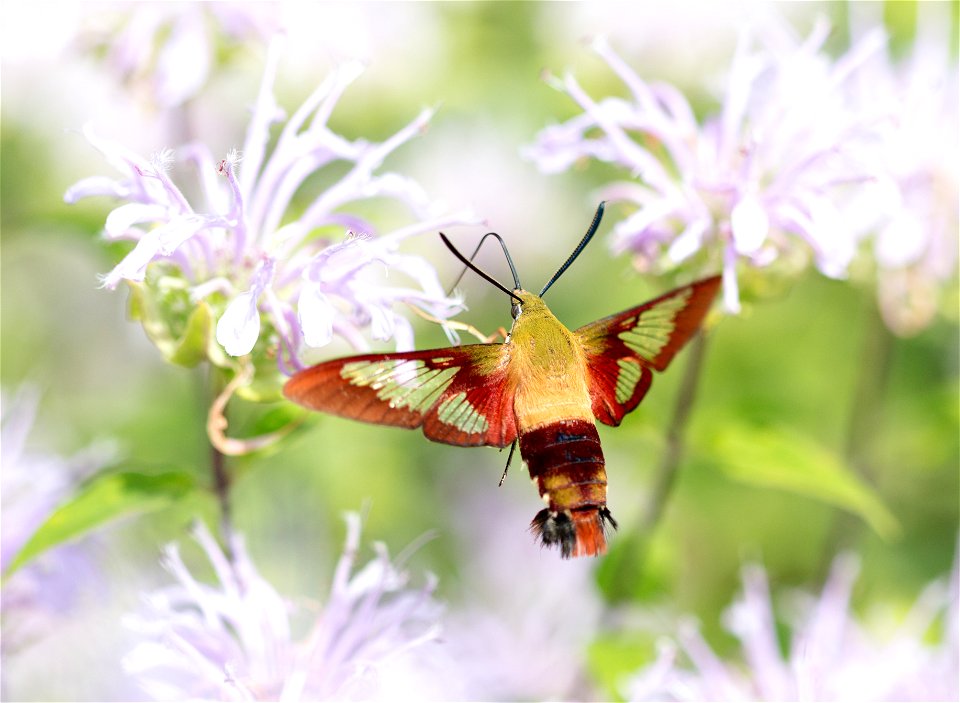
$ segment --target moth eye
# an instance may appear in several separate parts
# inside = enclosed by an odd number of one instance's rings
[[[511,308],[511,314],[513,319],[517,319],[521,313],[521,308],[520,304],[514,303]]]

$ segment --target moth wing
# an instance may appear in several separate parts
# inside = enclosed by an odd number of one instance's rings
[[[477,344],[457,347],[402,353],[360,355],[328,361],[299,372],[285,384],[284,393],[287,398],[308,408],[364,422],[408,428],[421,428],[430,440],[461,446],[485,445],[503,447],[513,442],[517,435],[512,392],[507,383],[506,362],[502,344]]]
[[[575,330],[587,357],[588,381],[593,411],[598,421],[614,426],[619,425],[625,415],[636,408],[650,387],[654,370],[663,371],[699,328],[720,286],[721,277],[715,276],[678,288],[642,305],[601,319]]]

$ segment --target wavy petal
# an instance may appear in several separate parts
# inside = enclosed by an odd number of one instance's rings
[[[160,250],[162,254],[169,255],[176,251],[184,242],[206,228],[223,223],[219,218],[193,214],[177,217],[157,229],[160,239]]]
[[[165,42],[157,58],[155,73],[155,84],[156,95],[160,103],[168,107],[175,107],[197,93],[206,80],[209,70],[211,46],[203,25],[204,17],[195,10],[183,12],[173,26],[169,40]]]
[[[145,234],[137,243],[133,250],[124,257],[118,265],[101,279],[102,286],[113,290],[121,280],[143,281],[147,265],[153,261],[160,253],[161,242],[157,229]]]
[[[253,348],[259,336],[261,323],[256,299],[251,290],[238,295],[227,307],[217,324],[216,333],[217,340],[231,356],[242,356],[248,354]]]
[[[321,291],[319,285],[305,283],[298,300],[297,313],[304,341],[309,347],[322,347],[329,343],[333,336],[333,324],[336,311],[327,296]]]
[[[752,255],[758,251],[766,239],[770,223],[768,215],[756,194],[746,194],[734,207],[731,213],[731,228],[737,252],[744,255]]]
[[[120,198],[126,197],[129,193],[129,189],[119,181],[103,176],[94,176],[80,180],[68,188],[64,195],[64,203],[73,204],[86,197],[101,196]]]
[[[133,225],[138,224],[161,221],[166,219],[169,213],[167,207],[157,204],[129,203],[120,206],[111,211],[107,216],[104,227],[104,232],[108,238],[113,239],[125,236]]]

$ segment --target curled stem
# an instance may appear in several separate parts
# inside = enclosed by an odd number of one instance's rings
[[[237,390],[251,382],[253,375],[253,367],[247,364],[240,369],[231,381],[216,394],[208,412],[206,429],[211,448],[211,467],[214,492],[220,508],[220,530],[224,551],[229,560],[233,561],[233,542],[232,515],[230,499],[231,477],[226,464],[226,457],[243,455],[267,446],[279,440],[300,423],[295,421],[274,432],[247,439],[236,439],[227,436],[228,421],[226,415],[226,409],[229,401]]]
[[[281,439],[300,423],[292,422],[275,431],[254,437],[242,439],[228,437],[226,433],[229,424],[225,412],[227,404],[237,390],[251,382],[253,375],[253,367],[245,364],[215,398],[208,411],[207,432],[210,442],[217,451],[226,456],[240,456],[269,446]]]

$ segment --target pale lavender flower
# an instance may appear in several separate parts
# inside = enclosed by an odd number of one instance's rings
[[[0,426],[0,496],[0,569],[5,572],[33,534],[70,495],[81,481],[109,462],[115,455],[115,447],[107,441],[95,444],[71,457],[65,458],[52,453],[31,451],[25,446],[35,424],[39,395],[35,388],[24,384],[13,396],[3,393]],[[4,581],[2,604],[4,653],[16,649],[33,639],[49,633],[57,616],[70,609],[76,600],[83,583],[92,584],[98,580],[88,554],[81,545],[63,545],[23,566]]]
[[[456,496],[451,505],[452,522],[458,533],[460,549],[469,555],[460,568],[464,604],[451,610],[445,622],[444,639],[456,661],[465,663],[463,676],[464,700],[585,700],[595,696],[583,656],[601,624],[603,606],[594,575],[594,565],[585,560],[561,562],[525,534],[531,508],[525,492],[511,492],[508,486],[494,496],[488,480],[457,481]]]
[[[413,333],[402,306],[413,307],[442,320],[462,309],[460,301],[445,294],[434,270],[423,258],[399,252],[399,247],[409,236],[474,221],[469,213],[439,214],[416,182],[395,172],[380,172],[385,157],[424,129],[433,112],[424,109],[412,122],[382,143],[345,139],[326,125],[340,95],[363,72],[359,63],[345,63],[336,68],[283,125],[274,147],[268,152],[271,125],[281,118],[272,91],[279,54],[279,44],[273,43],[242,153],[233,151],[218,162],[201,144],[190,144],[177,153],[197,168],[204,202],[193,204],[173,181],[168,171],[175,154],[167,150],[147,160],[86,129],[84,134],[122,175],[120,179],[89,177],[67,190],[67,202],[94,195],[108,195],[127,202],[114,209],[106,218],[105,237],[136,242],[132,250],[103,280],[104,287],[115,288],[121,281],[152,282],[162,297],[187,290],[190,305],[206,301],[217,316],[216,339],[230,356],[247,355],[265,335],[271,347],[279,345],[277,356],[281,370],[289,372],[301,366],[301,352],[325,345],[337,334],[359,349],[367,346],[361,331],[368,326],[376,340],[396,339],[398,349],[411,349]],[[371,223],[348,210],[358,201],[378,198],[400,202],[413,213],[417,221],[379,237]],[[349,167],[348,172],[301,210],[290,205],[306,178],[344,161]]]
[[[278,6],[271,3],[212,2],[208,3],[137,3],[132,10],[127,3],[99,6],[87,19],[89,39],[103,47],[107,66],[151,102],[162,108],[176,107],[198,94],[205,85],[215,62],[219,41],[231,45],[253,38],[266,42],[278,26]]]
[[[396,696],[413,699],[442,695],[435,687],[443,678],[432,659],[439,634],[440,607],[434,599],[435,579],[430,576],[422,587],[410,588],[408,575],[391,560],[384,545],[375,544],[375,558],[356,571],[362,523],[358,514],[348,514],[345,550],[337,565],[327,600],[305,634],[298,634],[297,621],[308,615],[278,593],[274,587],[258,573],[240,537],[232,539],[229,559],[206,528],[199,525],[194,534],[214,570],[216,581],[208,584],[192,576],[174,544],[165,550],[164,564],[177,583],[146,595],[143,613],[127,618],[127,626],[145,637],[124,660],[125,670],[139,681],[146,693],[160,700],[284,700],[375,699]]]
[[[859,568],[857,559],[847,555],[836,560],[819,599],[796,597],[785,617],[792,630],[786,653],[782,653],[766,573],[758,566],[747,566],[743,573],[743,595],[726,612],[725,625],[741,644],[742,662],[724,661],[708,646],[693,622],[682,623],[676,642],[667,639],[660,643],[658,660],[639,673],[628,685],[629,700],[760,700],[877,701],[900,700],[957,700],[960,695],[960,652],[958,648],[958,574],[956,562],[949,584],[940,580],[927,587],[904,618],[883,618],[896,623],[884,633],[875,632],[877,623],[859,623],[850,610],[850,598]],[[930,629],[942,624],[939,643],[926,641]]]
[[[592,46],[630,90],[630,99],[608,97],[596,102],[570,74],[559,85],[584,111],[567,122],[545,128],[525,153],[545,172],[559,172],[586,158],[609,162],[627,170],[631,180],[609,184],[601,192],[602,199],[631,203],[637,210],[613,228],[614,252],[631,251],[640,269],[669,270],[687,261],[704,270],[724,269],[724,301],[729,312],[740,310],[736,264],[766,266],[780,260],[786,268],[795,267],[797,258],[812,257],[818,269],[829,277],[843,277],[858,244],[843,223],[837,201],[848,186],[871,180],[867,146],[874,126],[848,107],[844,89],[851,75],[884,43],[878,32],[867,36],[836,62],[830,60],[820,51],[829,29],[821,22],[804,42],[798,42],[775,26],[758,36],[766,45],[759,50],[745,33],[741,38],[728,75],[721,111],[700,124],[686,98],[673,86],[644,80],[600,38]]]
[[[950,27],[948,7],[929,4],[919,6],[917,33],[910,53],[898,62],[885,52],[874,57],[858,75],[854,88],[862,110],[875,112],[881,125],[882,178],[850,206],[848,219],[863,231],[876,234],[873,247],[878,273],[879,308],[888,327],[899,335],[912,335],[929,325],[938,309],[943,289],[957,276],[957,246],[960,181],[960,143],[958,139],[958,68],[950,47]],[[854,24],[864,24],[874,9],[869,4],[852,7]]]

